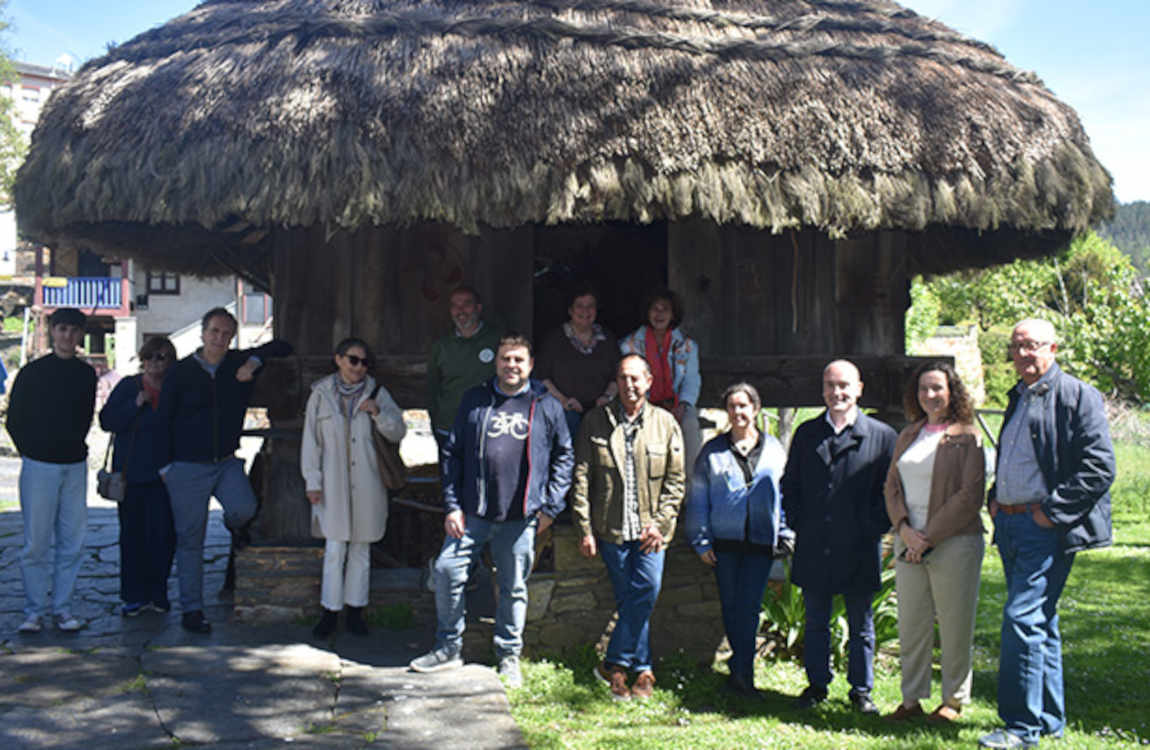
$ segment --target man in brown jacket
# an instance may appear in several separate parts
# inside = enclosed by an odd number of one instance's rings
[[[614,590],[619,615],[603,662],[595,666],[594,675],[609,686],[614,699],[650,698],[654,685],[649,642],[649,620],[661,586],[666,547],[673,533],[685,490],[683,437],[674,415],[647,402],[646,397],[652,382],[651,368],[642,356],[634,354],[622,357],[617,370],[618,400],[593,409],[584,420],[575,447],[573,514],[582,531],[581,553],[588,558],[601,554]],[[627,671],[637,674],[633,687],[628,687]]]

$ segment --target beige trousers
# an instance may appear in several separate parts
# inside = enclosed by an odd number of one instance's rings
[[[930,697],[934,635],[934,621],[938,620],[941,651],[942,703],[957,708],[970,702],[972,674],[972,646],[981,569],[985,546],[982,534],[953,536],[939,544],[921,564],[896,562],[896,583],[900,648],[901,687],[904,706]],[[894,553],[901,554],[905,546],[896,536]]]

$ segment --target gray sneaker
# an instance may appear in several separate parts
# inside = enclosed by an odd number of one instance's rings
[[[75,632],[81,630],[84,626],[84,622],[68,613],[61,613],[56,615],[56,625],[57,629],[63,632]]]
[[[523,684],[523,679],[520,667],[518,656],[510,655],[502,658],[499,662],[497,671],[500,677],[504,678],[507,688],[520,688]]]
[[[32,615],[27,617],[25,621],[18,627],[18,632],[28,634],[41,632],[42,628],[39,616]]]
[[[459,651],[451,651],[446,648],[439,648],[431,651],[411,661],[408,667],[413,671],[423,673],[431,673],[459,668],[464,664]]]
[[[980,748],[986,748],[990,750],[1012,750],[1016,748],[1030,748],[1037,747],[1037,743],[1025,739],[1004,729],[997,729],[992,732],[980,738],[978,743]]]

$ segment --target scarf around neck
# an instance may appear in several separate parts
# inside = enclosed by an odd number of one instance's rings
[[[347,384],[342,379],[337,372],[334,378],[337,396],[349,420],[354,416],[354,406],[359,397],[363,392],[367,383],[366,378],[355,384]]]
[[[673,407],[678,405],[678,395],[674,392],[672,369],[670,362],[670,352],[672,331],[669,327],[663,335],[661,345],[657,340],[655,332],[650,326],[645,326],[645,355],[652,370],[653,380],[648,399],[659,406],[671,401]]]

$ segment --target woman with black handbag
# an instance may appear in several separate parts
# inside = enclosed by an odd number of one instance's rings
[[[142,371],[140,375],[122,379],[113,390],[99,415],[102,428],[114,434],[113,472],[122,472],[125,481],[124,498],[118,505],[122,615],[132,617],[150,609],[162,613],[170,611],[167,582],[172,566],[176,539],[169,496],[166,488],[158,473],[162,456],[158,454],[157,447],[164,444],[168,427],[157,415],[159,396],[165,374],[176,359],[176,349],[167,337],[152,337],[145,342],[138,354]]]
[[[323,639],[335,632],[340,611],[347,605],[346,628],[355,635],[365,635],[368,631],[362,615],[369,593],[370,545],[384,536],[388,512],[388,494],[374,442],[374,432],[397,445],[406,431],[402,412],[389,393],[367,374],[372,359],[369,347],[361,339],[349,338],[340,342],[333,357],[338,371],[314,383],[307,403],[301,450],[301,466],[307,497],[312,506],[312,534],[326,539],[321,593],[322,615],[312,634]]]

